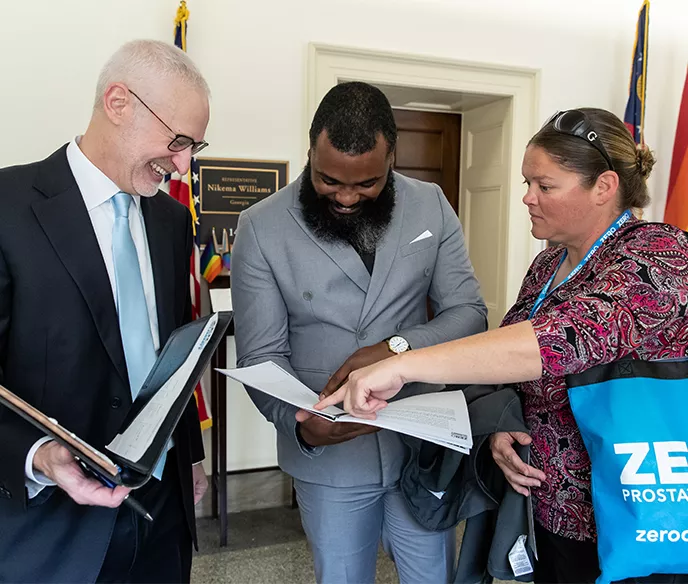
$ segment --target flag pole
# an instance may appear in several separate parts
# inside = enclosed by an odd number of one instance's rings
[[[197,244],[197,231],[198,215],[193,194],[193,174],[192,170],[193,156],[186,177],[186,195],[181,190],[177,199],[184,204],[190,210],[194,244],[191,261],[191,279],[190,284],[191,290],[193,319],[200,317],[200,284],[199,263],[200,249]],[[183,51],[187,53],[187,28],[190,15],[187,5],[186,0],[180,0],[174,21],[174,44]],[[194,394],[199,413],[200,426],[203,431],[212,425],[212,416],[206,401],[203,380],[202,379],[197,386]],[[183,179],[179,181],[183,186]]]
[[[640,117],[641,115],[640,128],[640,144],[643,149],[647,148],[645,141],[644,123],[645,119],[646,86],[647,74],[648,49],[649,33],[649,22],[650,0],[644,0],[639,13],[639,17],[645,7],[645,28],[643,52],[644,57],[643,62],[643,70],[641,78],[641,91],[642,99]]]

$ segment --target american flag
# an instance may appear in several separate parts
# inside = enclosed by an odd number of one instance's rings
[[[190,282],[192,309],[192,316],[194,320],[201,316],[200,311],[201,304],[200,295],[200,223],[199,219],[200,207],[200,185],[197,161],[192,157],[190,171],[184,177],[175,172],[167,178],[169,185],[169,194],[178,201],[188,207],[192,218],[194,239],[191,259]],[[186,32],[189,13],[185,0],[181,0],[175,20],[175,45],[186,52]],[[203,431],[213,425],[203,381],[202,379],[195,391],[195,396],[198,408],[201,427]]]
[[[632,135],[636,144],[644,145],[644,117],[647,73],[649,26],[649,11],[650,5],[649,0],[643,0],[637,23],[629,88],[629,96],[624,117],[625,124]]]

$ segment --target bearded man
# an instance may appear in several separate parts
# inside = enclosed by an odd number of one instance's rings
[[[337,85],[324,97],[312,121],[307,166],[295,182],[241,213],[232,259],[232,286],[238,366],[249,366],[272,360],[316,392],[331,392],[355,369],[407,351],[485,331],[486,312],[466,249],[459,220],[438,186],[405,177],[393,171],[397,131],[390,103],[379,89],[365,83],[353,82]],[[379,541],[395,562],[401,582],[446,582],[452,577],[455,549],[455,531],[433,532],[420,527],[408,510],[397,485],[407,451],[398,434],[357,423],[332,423],[247,387],[256,406],[277,429],[279,466],[294,478],[301,519],[313,553],[318,583],[374,583]],[[401,396],[437,391],[442,387],[412,383],[402,390]],[[428,299],[434,317],[428,321]]]

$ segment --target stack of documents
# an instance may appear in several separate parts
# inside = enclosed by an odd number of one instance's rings
[[[261,364],[239,369],[219,370],[219,372],[243,384],[334,422],[354,422],[373,426],[401,433],[421,439],[467,454],[472,446],[472,436],[467,406],[463,391],[453,391],[429,393],[409,397],[390,402],[387,407],[377,413],[377,420],[367,420],[355,417],[337,407],[331,406],[322,411],[313,410],[313,406],[318,402],[318,395],[294,377],[273,362],[266,362]]]

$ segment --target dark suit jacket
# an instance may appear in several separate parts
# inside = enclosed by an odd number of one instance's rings
[[[512,387],[471,385],[467,386],[449,386],[445,391],[463,389],[467,401],[473,439],[473,446],[469,456],[405,435],[403,439],[411,449],[401,479],[400,488],[412,514],[421,525],[432,530],[450,529],[465,519],[466,523],[454,584],[485,584],[493,579],[531,581],[532,574],[515,578],[508,559],[509,552],[520,535],[528,535],[527,551],[534,566],[532,543],[534,536],[529,518],[529,500],[512,489],[492,457],[489,446],[489,438],[494,432],[505,431],[530,432],[523,420],[521,403],[518,395]],[[515,444],[515,448],[521,458],[527,462],[529,448]],[[445,493],[441,500],[429,491]]]
[[[108,276],[85,204],[68,164],[65,146],[42,162],[0,170],[0,383],[100,450],[115,436],[132,403],[115,305]],[[42,434],[11,411],[0,406],[0,582],[92,582],[98,575],[116,517],[116,510],[78,506],[58,488],[46,488],[36,499],[28,500],[25,487],[24,468],[27,452]],[[175,328],[190,320],[189,271],[192,240],[189,210],[161,192],[155,197],[141,199],[153,270],[161,347]],[[195,539],[192,463],[203,459],[203,449],[195,401],[191,401],[173,436],[189,529]]]

